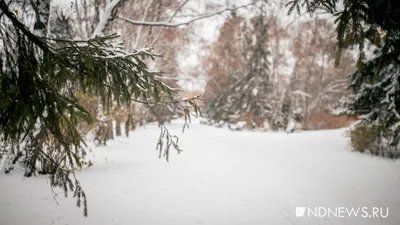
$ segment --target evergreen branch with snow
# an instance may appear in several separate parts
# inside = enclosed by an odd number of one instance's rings
[[[81,123],[91,124],[96,120],[90,112],[81,105],[78,99],[78,92],[100,97],[104,110],[108,110],[113,104],[132,103],[132,98],[140,100],[145,104],[149,104],[147,100],[159,100],[162,95],[173,95],[177,90],[156,79],[156,73],[149,70],[144,60],[153,59],[159,55],[152,53],[150,48],[145,48],[128,52],[123,49],[122,44],[115,41],[118,35],[96,36],[86,41],[59,40],[46,38],[43,32],[38,36],[39,32],[32,32],[9,8],[4,0],[0,0],[0,8],[4,14],[0,26],[1,47],[0,56],[0,87],[4,90],[0,94],[0,136],[7,152],[7,158],[12,164],[21,163],[27,177],[43,174],[49,176],[51,186],[62,188],[65,194],[72,190],[77,200],[77,206],[83,206],[85,215],[87,215],[87,209],[86,196],[74,175],[75,169],[84,167],[83,160],[86,154],[85,148],[86,144],[77,127]],[[115,0],[106,2],[116,4]],[[12,171],[6,167],[6,171]]]

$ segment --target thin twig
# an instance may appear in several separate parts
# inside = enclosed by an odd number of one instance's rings
[[[122,20],[134,25],[150,26],[169,27],[177,27],[185,25],[188,25],[194,22],[204,19],[213,17],[217,15],[223,14],[224,12],[231,11],[235,11],[239,9],[254,5],[261,0],[258,0],[251,3],[231,8],[227,8],[211,13],[200,16],[184,22],[176,23],[172,23],[168,21],[139,21],[120,16],[118,19]]]

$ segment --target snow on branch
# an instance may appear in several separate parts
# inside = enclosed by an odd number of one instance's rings
[[[191,19],[187,21],[175,23],[173,23],[170,21],[142,21],[134,20],[121,16],[117,18],[121,20],[122,20],[134,25],[149,26],[153,26],[172,27],[176,27],[186,25],[188,25],[194,22],[204,19],[216,16],[224,13],[230,11],[230,12],[235,11],[239,9],[248,7],[254,5],[261,0],[258,0],[253,2],[235,7],[229,7],[212,13],[208,13]]]
[[[323,93],[337,93],[342,92],[344,87],[348,85],[348,80],[347,78],[345,79],[335,80],[332,82],[326,85],[324,89]]]
[[[102,36],[103,34],[103,32],[106,27],[109,20],[113,19],[113,15],[115,11],[115,9],[124,1],[122,0],[107,0],[105,8],[100,18],[99,22],[93,32],[91,38],[95,38],[97,36]]]
[[[297,95],[302,97],[305,98],[311,98],[311,95],[301,90],[296,90],[292,92],[294,94],[292,95]]]

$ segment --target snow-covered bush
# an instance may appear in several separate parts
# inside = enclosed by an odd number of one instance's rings
[[[286,130],[288,126],[290,109],[291,100],[290,102],[290,97],[287,92],[284,97],[283,102],[280,111],[276,111],[273,116],[271,122],[271,126],[272,130],[278,131],[279,130]]]
[[[368,152],[372,154],[392,158],[400,158],[400,150],[399,146],[395,146],[391,145],[392,139],[394,134],[391,130],[384,126],[374,125],[361,124],[356,126],[349,131],[349,135],[352,148],[355,151],[364,152]]]
[[[361,152],[370,151],[371,153],[379,151],[378,150],[379,146],[378,141],[379,143],[379,138],[382,127],[372,125],[370,126],[366,125],[362,125],[360,126],[356,126],[352,129],[350,130],[348,134],[351,140],[351,145],[353,150]]]
[[[281,130],[285,130],[288,122],[287,120],[288,119],[284,117],[283,113],[282,113],[278,111],[273,116],[273,117],[271,121],[271,125],[270,126],[272,130],[277,131]]]
[[[294,119],[296,122],[301,122],[303,119],[303,113],[301,108],[299,107],[297,108],[293,111]]]

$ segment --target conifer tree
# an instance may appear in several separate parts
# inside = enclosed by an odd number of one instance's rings
[[[399,88],[400,60],[400,18],[400,2],[388,0],[347,0],[343,1],[343,7],[339,7],[340,1],[336,0],[294,0],[288,3],[290,12],[296,9],[300,12],[301,6],[305,5],[308,12],[312,13],[318,10],[324,10],[336,16],[337,40],[337,55],[338,63],[343,49],[357,45],[360,53],[357,65],[357,72],[351,75],[350,86],[353,94],[341,101],[341,106],[336,113],[357,116],[362,120],[355,127],[366,132],[373,132],[375,138],[367,148],[360,151],[369,150],[377,154],[395,158],[400,157],[400,92]],[[376,48],[371,59],[366,57],[365,48],[369,44]],[[356,137],[352,136],[353,144]]]
[[[246,120],[248,128],[264,127],[264,122],[270,120],[272,115],[271,108],[272,91],[268,57],[269,54],[267,46],[268,40],[268,27],[266,18],[263,12],[252,18],[248,24],[243,23],[243,37],[242,48],[245,65],[242,71],[231,71],[228,78],[230,85],[227,89],[223,90],[215,99],[210,102],[206,110],[208,117],[212,122],[234,124],[241,120]]]
[[[356,73],[352,74],[350,87],[354,94],[342,99],[340,106],[335,113],[340,114],[344,114],[352,116],[357,116],[361,119],[354,129],[358,128],[375,132],[374,139],[368,149],[360,149],[360,151],[364,151],[368,150],[375,154],[392,158],[396,158],[400,157],[400,62],[399,54],[400,46],[398,46],[387,53],[377,53],[381,55],[374,59],[364,63],[364,61]]]

